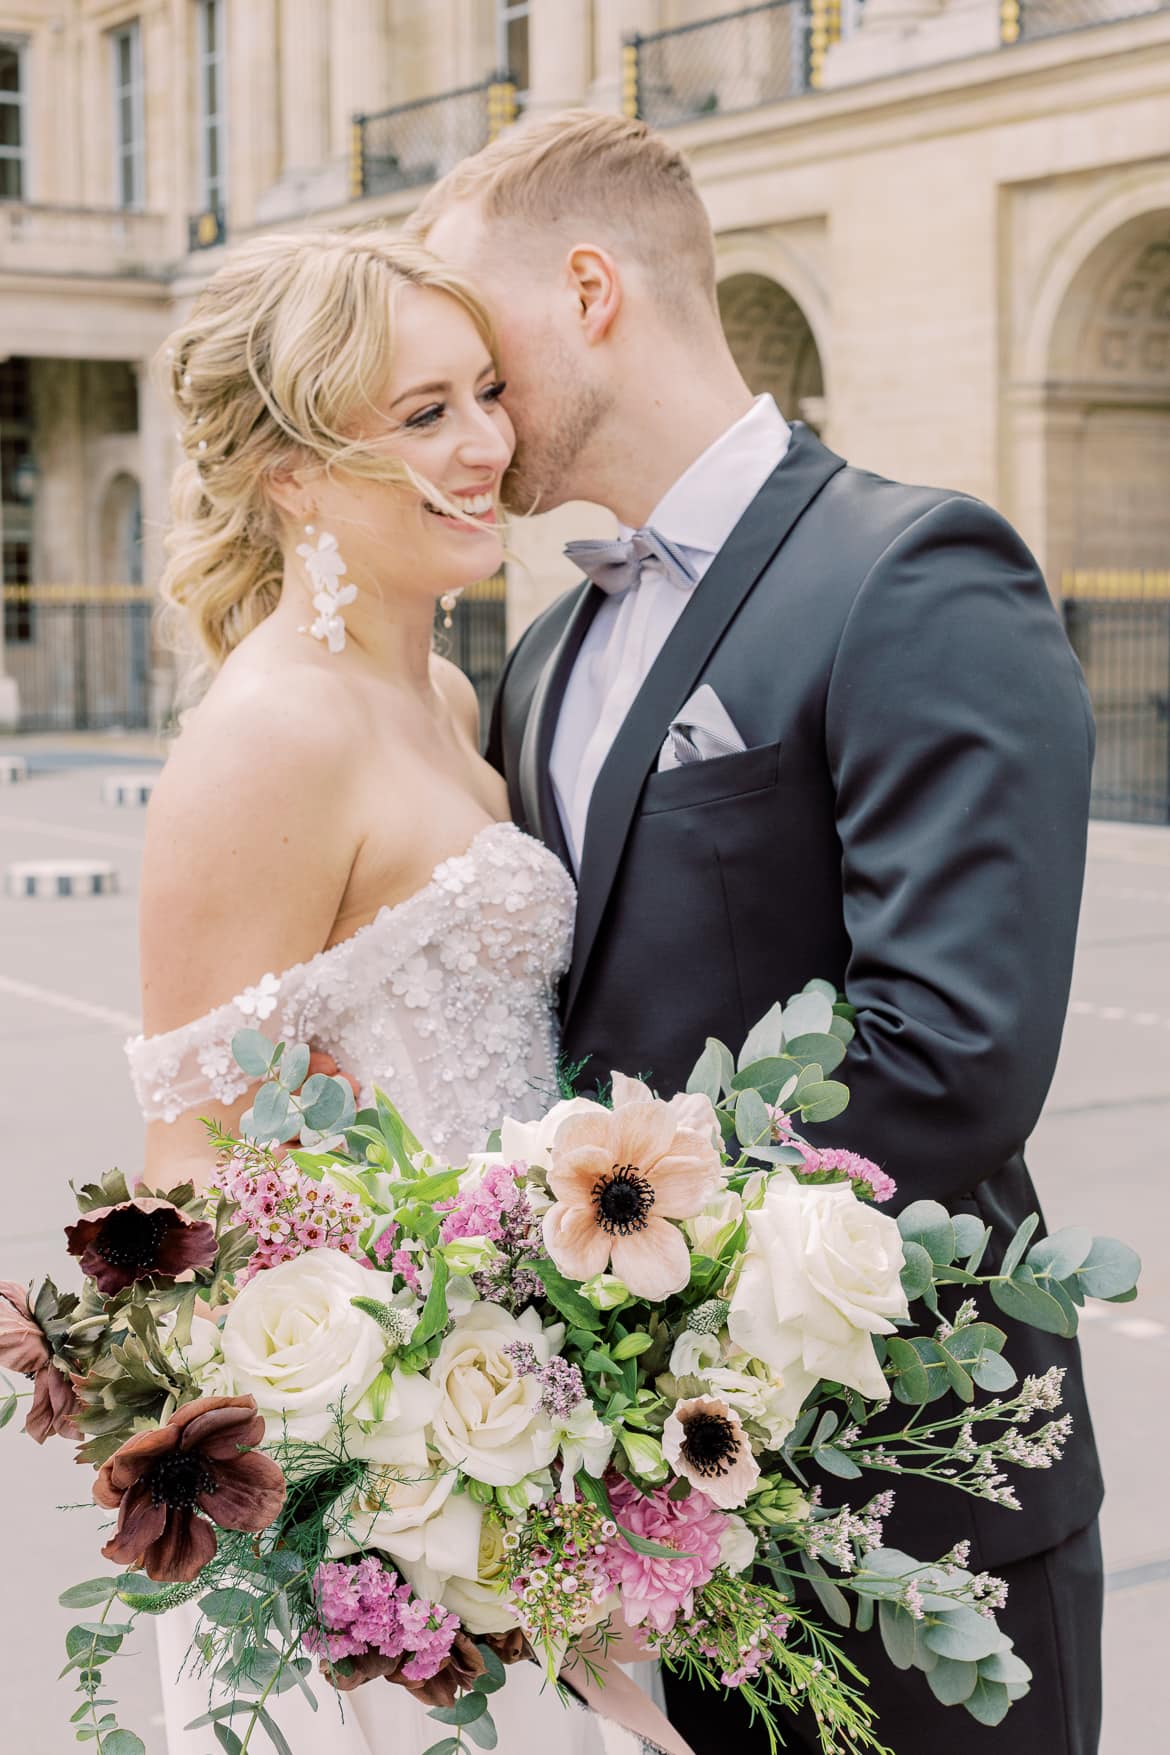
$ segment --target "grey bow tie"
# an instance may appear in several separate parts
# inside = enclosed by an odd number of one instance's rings
[[[630,537],[611,540],[580,540],[567,543],[564,554],[587,575],[592,582],[611,595],[622,595],[638,584],[644,563],[651,558],[656,559],[672,582],[682,590],[691,590],[697,583],[697,575],[688,561],[653,530],[647,526],[634,532]]]

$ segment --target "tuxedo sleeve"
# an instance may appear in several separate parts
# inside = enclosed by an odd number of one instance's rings
[[[1084,682],[1034,559],[1004,520],[976,501],[956,497],[937,504],[893,540],[864,579],[841,638],[826,698],[826,732],[841,847],[848,937],[847,997],[857,1009],[857,1036],[841,1071],[852,1091],[848,1111],[813,1135],[877,1158],[899,1182],[899,1199],[951,1198],[971,1190],[1021,1149],[1037,1120],[1054,1071],[1068,998],[1085,856],[1094,726]]]

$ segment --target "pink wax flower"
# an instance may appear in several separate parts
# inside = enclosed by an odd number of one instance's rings
[[[259,1272],[316,1248],[332,1248],[353,1255],[366,1218],[355,1195],[309,1178],[286,1159],[279,1168],[252,1175],[243,1163],[230,1159],[216,1169],[212,1182],[239,1206],[236,1218],[256,1239],[256,1248],[237,1279],[242,1286]]]
[[[688,1619],[694,1613],[694,1593],[711,1579],[720,1562],[720,1541],[729,1521],[701,1491],[693,1490],[684,1500],[670,1501],[667,1486],[645,1496],[624,1479],[611,1476],[607,1484],[617,1523],[641,1537],[678,1551],[670,1559],[636,1553],[617,1532],[607,1543],[603,1564],[612,1586],[620,1592],[624,1616],[631,1626],[647,1624],[661,1634],[669,1632],[680,1615]]]

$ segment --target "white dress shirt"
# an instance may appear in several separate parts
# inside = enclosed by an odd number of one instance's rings
[[[627,714],[668,637],[690,600],[692,588],[676,581],[653,557],[644,564],[637,587],[602,603],[586,635],[568,682],[557,723],[550,764],[554,793],[575,869],[580,869],[587,816],[595,783]],[[786,454],[792,433],[770,395],[761,395],[747,412],[692,464],[659,502],[646,524],[690,562],[698,583],[752,500]],[[622,527],[623,538],[633,533]]]

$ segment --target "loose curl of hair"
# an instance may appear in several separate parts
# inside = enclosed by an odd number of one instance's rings
[[[421,247],[376,233],[327,232],[268,235],[235,248],[199,295],[187,320],[171,335],[160,358],[181,423],[178,435],[184,454],[173,481],[166,565],[160,583],[165,641],[195,661],[182,693],[193,699],[236,646],[273,611],[280,597],[284,566],[280,515],[269,491],[273,474],[314,463],[413,488],[448,511],[446,496],[374,442],[352,437],[358,419],[376,410],[371,398],[384,387],[394,355],[397,299],[405,285],[443,291],[468,312],[494,360],[497,348],[489,317],[470,285]]]

